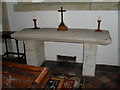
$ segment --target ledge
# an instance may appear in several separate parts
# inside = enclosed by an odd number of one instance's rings
[[[19,11],[17,12],[24,11],[46,11],[55,10],[55,11],[59,9],[60,9],[61,6],[67,10],[118,10],[118,8],[120,5],[118,2],[44,2],[38,3],[24,2],[20,2],[14,5],[14,11]]]

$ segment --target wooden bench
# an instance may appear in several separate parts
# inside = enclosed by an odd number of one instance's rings
[[[49,79],[51,78],[51,74],[48,68],[39,67],[27,65],[13,63],[7,62],[2,62],[2,87],[5,88],[45,88],[47,84]]]

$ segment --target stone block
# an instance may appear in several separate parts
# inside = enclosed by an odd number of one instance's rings
[[[63,2],[65,3],[61,2],[48,2],[34,3],[29,3],[25,2],[27,3],[19,3],[14,5],[14,10],[17,11],[46,11],[53,10],[58,11],[56,10],[60,9],[61,6],[67,10],[89,10],[90,4],[89,2],[78,2],[80,3],[76,2]]]
[[[91,5],[90,10],[118,10],[118,2],[92,2]]]

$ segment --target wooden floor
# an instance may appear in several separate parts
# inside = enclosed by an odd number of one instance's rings
[[[95,77],[85,77],[85,88],[114,88],[118,89],[120,88],[119,84],[120,82],[120,78],[119,67],[117,66],[101,65],[96,65],[96,68]],[[69,75],[82,76],[82,64],[80,63],[75,63],[55,61],[45,61],[42,65],[42,67],[48,67],[53,74],[64,74]],[[16,63],[19,63],[26,64],[26,61],[24,60],[18,61],[17,58],[10,58],[8,59],[10,60],[6,59],[3,58],[4,61],[8,61]]]

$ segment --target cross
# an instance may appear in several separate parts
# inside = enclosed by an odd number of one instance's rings
[[[66,12],[66,10],[63,10],[62,6],[60,11],[59,9],[58,12],[61,12],[61,22],[63,22],[63,12]]]

